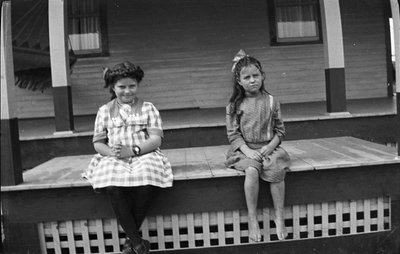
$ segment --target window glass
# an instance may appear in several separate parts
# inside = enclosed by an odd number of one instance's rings
[[[103,52],[102,51],[102,37],[101,24],[100,5],[101,1],[97,0],[68,0],[69,24],[69,40],[70,46],[76,55],[99,53]]]
[[[273,30],[275,34],[273,36],[275,43],[298,42],[320,41],[319,22],[319,12],[317,0],[274,0],[274,19],[273,21],[275,26]]]

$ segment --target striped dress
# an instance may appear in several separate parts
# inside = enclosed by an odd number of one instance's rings
[[[110,186],[132,187],[136,186],[151,185],[163,188],[172,186],[173,176],[171,166],[165,155],[164,155],[158,147],[155,151],[145,154],[128,158],[120,159],[110,156],[104,156],[100,154],[94,155],[88,167],[82,175],[89,181],[95,190]],[[121,143],[123,145],[130,147],[140,144],[148,139],[150,135],[157,135],[163,137],[162,123],[160,115],[157,109],[149,102],[145,102],[139,99],[135,99],[134,105],[126,111],[115,99],[99,108],[95,122],[93,142],[103,141],[110,146]]]
[[[261,178],[268,182],[280,182],[284,180],[286,171],[288,171],[290,164],[290,158],[288,154],[279,144],[272,153],[264,157],[262,161],[257,161],[249,158],[241,152],[240,148],[244,143],[250,148],[259,151],[273,139],[276,134],[282,142],[285,135],[285,129],[281,114],[280,105],[273,96],[265,92],[252,97],[246,96],[235,113],[232,110],[232,104],[228,105],[226,109],[227,131],[227,135],[231,146],[227,154],[226,166],[237,170],[244,171],[249,167],[256,168],[259,172]]]

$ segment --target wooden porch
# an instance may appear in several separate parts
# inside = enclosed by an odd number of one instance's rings
[[[350,104],[346,112],[326,113],[325,107],[311,118],[303,116],[309,110],[302,108],[300,116],[290,110],[293,118],[287,117],[288,139],[283,145],[291,155],[293,163],[286,179],[286,225],[290,234],[287,241],[276,241],[271,209],[272,205],[267,184],[262,184],[259,202],[259,222],[265,236],[262,244],[248,244],[247,216],[243,190],[243,174],[223,167],[224,154],[227,149],[221,142],[225,139],[223,109],[186,110],[193,121],[204,112],[212,112],[216,119],[205,117],[210,122],[194,121],[188,124],[171,125],[166,128],[165,152],[172,162],[176,180],[174,187],[161,192],[150,211],[142,228],[143,237],[150,240],[152,252],[161,253],[373,253],[398,253],[400,249],[400,190],[398,186],[400,179],[398,150],[354,137],[383,141],[399,141],[399,123],[399,101],[391,100],[391,112],[368,115],[365,108],[375,108],[369,102],[358,108],[361,113],[352,112]],[[1,188],[5,235],[4,250],[9,253],[119,253],[126,236],[117,222],[105,196],[94,193],[92,189],[80,176],[92,156],[83,144],[90,145],[92,127],[85,131],[70,132],[72,120],[57,129],[59,136],[53,135],[52,125],[35,118],[35,124],[42,124],[50,134],[44,134],[41,140],[58,142],[58,147],[36,142],[36,147],[50,148],[53,159],[23,173],[23,183]],[[383,40],[369,29],[359,37],[353,37],[353,27],[347,26],[353,21],[344,19],[344,42],[330,44],[349,48],[347,71],[352,94],[356,99],[360,92],[368,92],[364,83],[373,82],[373,87],[386,83],[384,55],[367,54],[369,48],[378,49],[374,44],[354,48],[353,39],[366,38],[371,35]],[[18,121],[13,92],[12,69],[2,70],[6,86],[2,86],[2,98],[12,98],[2,111],[2,150],[11,152],[2,156],[2,178],[19,170],[18,142]],[[64,1],[50,1],[56,5],[50,13],[54,19],[51,29],[52,49],[58,49],[66,54],[53,59],[52,70],[59,74],[54,76],[64,80],[53,79],[54,99],[70,98],[69,65],[63,67],[62,62],[68,59],[63,29],[67,23],[63,21]],[[282,67],[297,66],[296,54],[291,54],[282,62],[281,52],[291,51],[287,48],[265,50],[266,36],[256,45],[247,45],[265,61],[281,62],[270,74],[273,80],[287,83],[280,74],[295,74],[290,82],[299,81],[298,76],[304,77],[304,70],[282,73]],[[312,62],[309,77],[319,77],[314,80],[301,79],[311,89],[319,87],[315,94],[320,101],[324,96],[322,62],[331,60],[329,56],[321,57],[323,49],[335,54],[337,49],[326,45],[308,46],[306,51],[290,48],[295,52],[307,53],[305,59]],[[84,61],[82,70],[75,78],[76,93],[80,93],[98,82],[90,75],[97,75],[100,64],[114,62],[127,55],[124,48],[113,49],[113,54],[96,62]],[[166,54],[156,54],[153,47],[134,57],[149,67],[158,59],[145,60],[150,55],[175,61]],[[216,70],[214,75],[220,77],[219,73],[230,74],[222,67],[230,58],[222,58],[203,66],[208,76],[210,69]],[[222,51],[230,55],[224,43],[211,42],[216,48],[192,46],[197,50],[210,49],[204,56],[213,56]],[[57,118],[73,114],[67,107],[73,105],[71,100],[56,104],[61,113],[54,113]],[[76,156],[61,157],[56,153],[66,147],[85,149],[85,155],[79,150]],[[298,96],[297,85],[289,84],[291,91],[278,86],[272,88],[282,96],[287,93],[294,97]],[[35,140],[21,134],[22,159],[34,150],[24,144]],[[368,56],[377,57],[379,61],[372,61],[382,69],[363,66]],[[74,96],[79,103],[106,95],[93,93],[92,97]],[[10,49],[2,57],[2,66],[11,66]],[[204,80],[204,73],[198,72],[190,81],[192,88],[197,86],[196,78]],[[379,74],[376,82],[367,77],[370,69]],[[182,47],[176,47],[179,55],[193,56],[193,51],[181,52]],[[227,17],[243,26],[244,22],[227,12]],[[390,0],[394,13],[398,15],[398,1]],[[247,5],[250,11],[265,13],[265,9]],[[215,136],[222,145],[204,146],[207,141],[215,142]],[[117,22],[129,20],[131,14],[128,10],[124,19],[118,17]],[[194,8],[203,17],[203,2],[199,1],[202,5]],[[5,45],[12,46],[7,28]],[[339,20],[331,19],[328,23],[338,28]],[[177,130],[189,137],[184,144]],[[197,140],[206,141],[202,144],[192,143],[194,135]],[[361,14],[368,19],[372,17],[367,10]],[[180,72],[183,63],[171,67]],[[181,116],[169,110],[171,119]],[[19,183],[19,179],[9,179],[6,183]],[[154,20],[150,15],[146,15],[148,25]],[[315,110],[321,104],[317,102],[309,108]],[[188,88],[186,80],[177,87]],[[78,114],[88,113],[87,108],[83,107]],[[342,14],[353,14],[351,7]],[[176,13],[180,11],[173,6],[167,6]],[[118,42],[121,37],[115,36],[110,39]],[[336,65],[326,64],[325,68],[330,69]],[[243,4],[237,9],[243,15]],[[209,140],[201,138],[206,131]],[[225,8],[210,7],[216,10],[229,10]],[[135,45],[125,40],[130,49]],[[214,82],[205,82],[214,89]],[[201,129],[195,136],[193,128]],[[181,40],[183,47],[190,41]],[[175,17],[169,11],[165,17]],[[234,33],[228,38],[240,38]],[[161,75],[158,80],[165,81],[165,76]],[[337,0],[335,10],[340,12]],[[93,118],[86,120],[92,126]],[[395,42],[399,41],[398,28]],[[94,83],[87,84],[83,77]],[[310,50],[315,57],[309,59]],[[177,29],[180,34],[187,29]],[[191,68],[182,73],[192,73]],[[342,78],[341,91],[345,88]],[[227,92],[226,86],[219,91]],[[332,92],[328,97],[335,100]],[[361,77],[366,78],[365,82],[360,82]],[[339,61],[342,68],[343,56]],[[320,1],[326,4],[334,1]],[[175,23],[185,25],[185,21]],[[31,128],[37,132],[41,128]],[[180,137],[178,142],[172,137]],[[146,41],[133,41],[140,44]],[[397,74],[400,69],[397,61]],[[397,98],[400,89],[397,85]],[[223,27],[223,31],[232,31]],[[380,92],[387,90],[378,88]]]
[[[400,179],[400,163],[396,149],[351,137],[339,137],[319,139],[287,141],[282,144],[294,161],[286,178],[286,223],[289,233],[288,241],[276,241],[275,230],[271,210],[272,205],[267,184],[261,184],[259,203],[259,222],[265,236],[262,244],[248,244],[246,207],[243,192],[243,173],[226,168],[223,164],[228,146],[215,146],[164,150],[173,166],[175,180],[174,187],[161,191],[141,229],[143,237],[151,242],[152,251],[159,253],[285,253],[336,253],[339,249],[344,253],[396,253],[400,247],[400,234],[397,229],[400,225],[400,190],[398,186]],[[6,241],[4,247],[12,253],[89,253],[118,253],[125,239],[125,235],[115,219],[110,205],[104,195],[94,193],[91,187],[79,176],[87,165],[92,155],[82,155],[55,158],[24,173],[24,182],[18,186],[1,186]]]
[[[333,115],[326,113],[326,106],[324,101],[316,102],[281,104],[282,112],[287,130],[286,140],[306,139],[343,136],[351,136],[383,144],[396,144],[396,137],[400,137],[400,121],[396,121],[396,97],[384,98],[353,100],[347,101],[349,114]],[[28,119],[18,119],[22,166],[24,170],[32,168],[55,157],[63,156],[93,154],[94,150],[91,142],[95,115],[88,115],[84,116],[75,116],[75,132],[65,134],[55,134],[55,123],[54,118]],[[160,111],[163,120],[164,136],[162,148],[167,149],[203,146],[228,145],[228,141],[226,137],[225,120],[225,108],[210,108],[208,109],[188,109]]]

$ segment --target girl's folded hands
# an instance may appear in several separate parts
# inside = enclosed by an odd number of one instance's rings
[[[115,145],[113,145],[111,149],[113,156],[117,157],[118,158],[123,158],[132,157],[134,154],[131,148],[130,147],[119,144]]]
[[[248,147],[243,147],[245,148],[241,148],[241,150],[246,156],[250,158],[261,162],[263,158],[263,155],[259,152],[256,150],[254,150]]]
[[[260,151],[260,152],[264,157],[270,155],[273,151],[274,150],[270,145],[266,145],[262,147]]]

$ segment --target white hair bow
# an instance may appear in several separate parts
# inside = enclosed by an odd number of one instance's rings
[[[233,59],[232,61],[234,62],[232,67],[231,72],[234,72],[234,70],[238,61],[247,56],[248,56],[243,49],[240,49]]]

